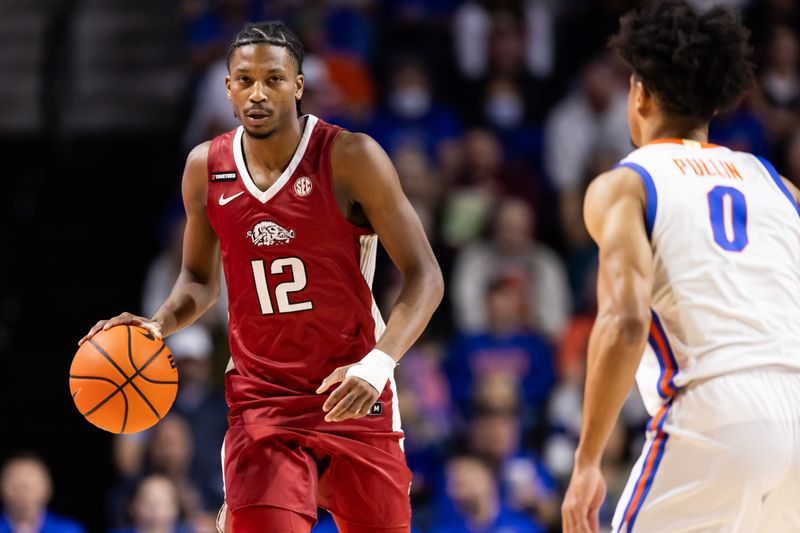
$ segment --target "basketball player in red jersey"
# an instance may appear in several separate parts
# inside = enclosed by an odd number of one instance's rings
[[[302,48],[296,37],[280,21],[246,25],[230,45],[226,83],[229,98],[242,127],[196,147],[188,156],[182,189],[187,216],[181,272],[169,297],[150,320],[126,313],[95,325],[86,336],[119,324],[137,324],[164,338],[196,320],[219,296],[219,266],[223,266],[229,295],[229,327],[231,358],[225,377],[230,422],[223,449],[228,527],[236,533],[309,532],[315,520],[318,505],[331,511],[340,531],[356,533],[409,532],[410,525],[409,491],[411,476],[405,462],[393,374],[394,366],[423,330],[444,293],[441,273],[416,214],[401,190],[393,165],[378,144],[366,135],[348,132],[298,111],[303,91]],[[370,292],[378,237],[405,278],[403,288],[385,326]]]

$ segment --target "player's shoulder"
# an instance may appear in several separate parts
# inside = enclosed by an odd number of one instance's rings
[[[226,146],[229,148],[233,143],[239,128],[234,129],[221,134],[209,140],[207,140],[195,146],[189,153],[187,157],[187,163],[206,164],[209,157],[215,153],[219,153],[220,149],[224,150]]]
[[[199,144],[192,149],[189,153],[187,157],[187,163],[192,163],[196,164],[199,163],[206,164],[211,147],[214,141],[212,140],[208,140]]]
[[[356,162],[361,158],[373,156],[378,153],[383,151],[379,144],[370,136],[361,132],[353,132],[346,130],[341,130],[334,141],[332,147],[332,157],[337,160],[344,162]]]
[[[389,157],[377,141],[367,134],[342,130],[337,136],[331,149],[331,164],[335,180],[346,187],[362,185],[364,180],[374,181],[381,176],[394,174],[393,166]]]
[[[586,196],[587,201],[594,201],[602,204],[606,204],[622,196],[629,195],[644,198],[644,190],[641,173],[634,167],[624,164],[620,164],[609,170],[600,174],[591,181],[587,189]]]

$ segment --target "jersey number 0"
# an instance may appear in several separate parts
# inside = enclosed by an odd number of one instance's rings
[[[273,260],[270,266],[270,273],[274,275],[283,273],[287,267],[291,269],[292,275],[292,280],[279,283],[275,286],[274,295],[276,305],[279,313],[290,313],[313,309],[313,303],[309,300],[298,302],[289,302],[289,294],[303,290],[307,284],[306,270],[302,260],[296,257],[287,257]],[[274,314],[274,310],[267,280],[267,276],[263,259],[251,260],[251,264],[257,293],[262,315]]]
[[[747,245],[749,241],[747,231],[747,205],[745,195],[740,191],[732,187],[722,186],[715,186],[708,194],[709,215],[714,239],[717,245],[727,252],[741,252]]]

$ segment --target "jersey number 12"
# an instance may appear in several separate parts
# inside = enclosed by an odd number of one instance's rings
[[[274,297],[279,313],[290,313],[313,309],[313,303],[309,300],[298,302],[289,302],[289,294],[303,290],[307,284],[306,270],[302,260],[296,257],[277,258],[270,264],[270,273],[274,275],[283,273],[288,266],[292,272],[292,280],[279,283],[275,286]],[[267,280],[267,276],[263,260],[259,259],[251,262],[257,294],[262,314],[266,315],[273,314],[274,310]]]
[[[711,219],[711,230],[714,235],[714,240],[720,248],[728,252],[740,252],[745,249],[749,241],[747,237],[747,201],[741,191],[732,187],[726,187],[719,185],[708,192],[708,212]]]

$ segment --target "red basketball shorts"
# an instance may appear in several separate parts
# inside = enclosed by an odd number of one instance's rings
[[[316,431],[278,427],[250,426],[242,424],[231,426],[226,435],[223,453],[227,506],[232,511],[251,506],[267,505],[290,510],[315,519],[317,507],[325,508],[333,514],[353,524],[375,527],[404,527],[410,524],[411,513],[409,495],[411,477],[397,433],[334,434]]]

